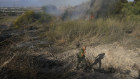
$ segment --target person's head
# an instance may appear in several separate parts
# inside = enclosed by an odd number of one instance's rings
[[[83,46],[82,49],[85,50],[86,50],[86,46]]]

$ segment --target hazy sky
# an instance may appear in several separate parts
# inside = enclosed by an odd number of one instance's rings
[[[135,1],[133,0],[127,0],[130,1]]]
[[[0,0],[0,7],[17,7],[18,6],[23,7],[24,5],[24,7],[28,6],[32,7],[30,6],[36,6],[49,5],[49,4],[58,6],[62,6],[66,5],[67,6],[72,5],[72,6],[80,4],[83,2],[87,1],[89,0]],[[127,0],[130,1],[134,1],[132,0]]]
[[[48,4],[60,6],[67,5],[65,6],[72,5],[77,5],[85,1],[89,1],[87,0],[0,0],[0,7],[6,6],[11,7],[16,6],[14,7],[21,6],[35,6],[48,5],[50,5]]]

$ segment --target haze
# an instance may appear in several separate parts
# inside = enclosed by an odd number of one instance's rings
[[[0,7],[34,7],[46,5],[50,5],[63,6],[74,6],[82,3],[86,1],[89,1],[87,0],[0,0]]]

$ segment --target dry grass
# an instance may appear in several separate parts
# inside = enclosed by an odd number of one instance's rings
[[[121,41],[125,38],[131,37],[134,38],[138,38],[140,33],[139,31],[140,27],[139,26],[140,24],[138,22],[124,19],[120,20],[116,18],[106,18],[108,19],[99,18],[99,19],[91,21],[85,21],[81,20],[73,21],[57,22],[54,23],[49,25],[50,26],[49,31],[50,29],[49,33],[48,30],[45,35],[49,40],[55,40],[53,41],[61,40],[66,41],[68,43],[76,40],[80,40],[80,41],[84,40],[88,38],[89,39],[95,38],[100,40],[100,42],[105,43],[112,43],[116,41]],[[92,41],[94,41],[93,39]]]

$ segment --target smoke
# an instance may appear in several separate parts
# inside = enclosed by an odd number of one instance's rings
[[[135,0],[128,0],[129,2],[133,2]]]
[[[101,16],[106,16],[106,14],[109,10],[113,9],[114,4],[119,0],[0,0],[0,6],[27,6],[46,6],[45,11],[50,14],[54,15],[59,16],[63,14],[65,15],[64,18],[74,19],[89,18],[91,13],[96,17],[94,18]],[[64,14],[64,10],[65,10],[67,6],[71,6],[71,8],[68,8]]]
[[[64,10],[68,7],[73,7],[79,5],[84,2],[88,1],[90,0],[0,0],[0,7],[40,7],[44,6],[47,8],[43,9],[48,13],[56,16],[59,16],[64,13]],[[79,13],[78,11],[76,14]]]
[[[91,16],[95,17],[93,18],[103,17],[107,15],[109,11],[113,10],[114,8],[114,4],[119,0],[91,0],[89,1],[84,3],[71,8],[67,9],[67,17],[66,18],[74,20],[77,19],[90,19]]]
[[[87,2],[85,1],[90,1],[88,0],[56,0],[58,1],[54,0],[43,0],[39,2],[41,3],[39,4],[44,5],[45,9],[42,10],[44,10],[48,13],[52,15],[59,16],[63,15],[66,9],[72,7],[78,6],[82,3]],[[77,11],[72,14],[71,16],[72,18],[72,15],[76,15],[80,13],[81,13],[81,9],[80,8],[76,8]],[[79,16],[74,17],[76,16],[73,17],[77,19]]]
[[[54,16],[61,16],[61,14],[65,13],[63,12],[65,11],[61,10],[55,6],[53,5],[46,5],[48,6],[44,6],[43,9],[45,12]]]
[[[65,13],[65,18],[62,19],[69,19],[73,20],[77,19],[86,18],[88,10],[90,9],[90,2],[88,1],[86,2],[81,4],[74,7],[68,8]]]
[[[119,0],[91,0],[91,4],[92,4],[90,7],[90,12],[92,12],[96,18],[97,17],[102,16],[102,17],[105,16],[106,16],[106,15],[110,10],[114,9],[114,7],[115,3]]]

